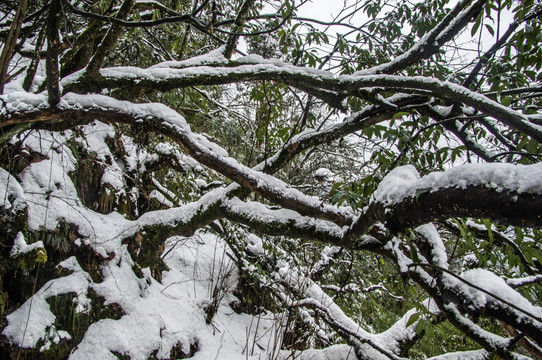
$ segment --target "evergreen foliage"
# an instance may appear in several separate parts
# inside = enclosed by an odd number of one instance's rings
[[[245,334],[232,330],[231,338],[245,337],[238,358],[361,359],[435,358],[448,359],[542,359],[542,2],[530,0],[345,1],[330,19],[306,15],[307,1],[139,0],[7,0],[0,3],[0,37],[3,43],[0,61],[0,197],[0,274],[1,358],[85,359],[105,324],[130,334],[134,313],[148,315],[139,332],[156,330],[158,340],[147,346],[121,334],[116,347],[104,340],[101,354],[110,358],[204,358],[208,339],[188,324],[173,324],[159,314],[185,306],[166,294],[188,275],[208,292],[191,310],[209,333],[217,331],[225,309],[250,322]],[[197,250],[212,256],[205,276],[199,273]],[[144,299],[163,297],[164,309],[143,309]],[[270,316],[275,325],[259,333]]]

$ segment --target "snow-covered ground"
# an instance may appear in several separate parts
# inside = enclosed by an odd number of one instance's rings
[[[48,302],[59,295],[75,293],[76,311],[88,314],[92,309],[91,290],[104,299],[104,306],[113,305],[121,309],[123,315],[118,319],[100,319],[89,326],[82,340],[71,353],[70,359],[116,359],[116,354],[128,355],[132,359],[146,359],[152,356],[162,359],[169,359],[173,350],[196,359],[281,359],[291,357],[291,351],[280,351],[287,314],[264,312],[257,314],[238,313],[229,305],[238,301],[233,292],[238,286],[238,271],[227,245],[218,237],[208,232],[199,232],[190,237],[175,236],[167,239],[162,257],[169,270],[163,272],[161,283],[152,277],[148,268],[142,270],[142,277],[134,272],[134,261],[123,239],[136,232],[147,219],[143,215],[139,221],[130,221],[119,213],[99,214],[81,204],[69,173],[75,169],[76,158],[67,145],[73,132],[55,133],[40,131],[28,135],[23,142],[27,150],[42,154],[43,159],[28,166],[17,178],[0,168],[0,178],[4,201],[2,207],[7,210],[19,210],[26,206],[28,213],[28,225],[31,230],[55,229],[61,219],[76,225],[84,239],[75,239],[76,246],[87,246],[104,258],[100,269],[104,280],[94,281],[73,255],[59,263],[69,274],[49,281],[21,306],[9,315],[3,333],[12,344],[25,348],[39,347],[42,352],[63,341],[70,342],[73,336],[68,329],[61,328]],[[97,122],[82,128],[85,137],[78,140],[103,161],[112,156],[105,139],[114,136],[113,129],[104,123]],[[335,346],[324,350],[309,351],[302,354],[301,359],[354,358],[350,346]],[[42,242],[28,244],[22,233],[17,233],[12,252],[12,257],[38,250],[44,251]],[[110,175],[124,171],[113,161],[100,179],[118,191],[124,191],[123,177]],[[140,153],[138,159],[125,158],[126,163],[141,166],[154,157]],[[210,307],[216,307],[216,312],[208,324],[206,310]]]

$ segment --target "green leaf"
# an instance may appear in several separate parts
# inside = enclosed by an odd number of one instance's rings
[[[488,232],[488,236],[489,236],[491,242],[495,241],[494,240],[493,234],[492,231],[492,225],[489,219],[483,219],[483,222]]]
[[[409,230],[409,237],[407,237],[407,244],[408,244],[411,257],[412,261],[415,263],[419,263],[420,261],[418,254],[414,245],[414,244],[411,242],[415,240],[416,236],[412,230],[410,228]]]
[[[481,24],[482,18],[482,13],[480,13],[477,18],[471,30],[471,36],[474,36],[478,30]]]
[[[411,315],[406,324],[406,327],[408,327],[416,322],[420,317],[420,313],[417,312],[412,315]]]
[[[515,227],[515,236],[516,234],[515,242],[516,244],[520,244],[522,243],[524,238],[524,234],[523,229]]]
[[[417,325],[416,326],[415,331],[417,335],[420,335],[424,330],[426,326],[425,321],[419,321]]]
[[[512,99],[513,98],[505,96],[507,97],[502,97],[501,100],[501,104],[508,107],[509,106],[510,106],[512,102]]]
[[[489,33],[493,36],[494,36],[495,32],[494,34],[494,30],[490,25],[486,24],[485,26]]]
[[[434,329],[431,323],[427,322],[425,328],[424,327],[425,332],[425,336],[428,338],[433,338],[434,331],[432,330]]]
[[[403,116],[409,115],[411,113],[407,112],[399,112],[395,114],[394,114],[392,118],[392,120],[395,120],[402,117]]]

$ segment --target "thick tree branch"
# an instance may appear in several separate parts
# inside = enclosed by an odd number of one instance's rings
[[[384,223],[388,225],[390,229],[398,230],[416,226],[432,221],[458,217],[464,217],[487,218],[506,225],[538,228],[542,228],[542,204],[539,194],[523,194],[515,192],[493,190],[490,186],[477,186],[462,188],[451,188],[429,192],[424,192],[417,197],[411,197],[396,204],[390,213],[384,215]]]
[[[86,122],[98,119],[130,124],[144,123],[147,130],[161,133],[171,138],[188,154],[201,163],[220,173],[238,183],[242,186],[286,208],[292,209],[302,214],[332,221],[342,226],[351,222],[351,215],[332,206],[322,204],[318,200],[308,197],[296,190],[287,187],[285,183],[269,175],[247,168],[228,156],[226,152],[200,135],[193,134],[182,117],[167,107],[156,104],[151,105],[145,104],[138,105],[117,101],[111,98],[100,96],[94,96],[90,104],[85,102],[85,97],[69,93],[65,98],[58,111],[40,111],[34,114],[18,115],[2,121],[2,126],[20,123],[31,122],[58,121],[64,119],[72,119],[77,122]]]
[[[434,220],[452,217],[474,217],[489,218],[510,225],[541,227],[542,204],[539,200],[535,184],[531,184],[529,189],[522,189],[519,184],[511,184],[498,177],[501,167],[493,168],[485,166],[485,173],[471,182],[469,173],[483,169],[475,166],[470,172],[465,167],[459,170],[455,169],[445,173],[433,174],[433,178],[440,179],[443,183],[436,181],[432,184],[425,177],[403,188],[403,193],[393,194],[382,190],[380,196],[386,196],[373,202],[357,221],[349,233],[350,240],[354,240],[357,236],[367,233],[370,227],[379,221],[387,224],[391,229],[398,230],[419,225]],[[63,105],[65,110],[54,112],[40,111],[34,114],[14,115],[3,121],[2,126],[35,121],[48,121],[65,118],[84,120],[95,118],[103,118],[112,121],[128,123],[143,122],[147,128],[164,134],[175,140],[185,151],[197,160],[253,191],[278,204],[312,217],[330,220],[342,226],[350,223],[349,217],[335,208],[323,205],[307,198],[302,194],[286,188],[284,184],[276,179],[242,166],[225,154],[223,150],[210,143],[205,139],[190,132],[179,115],[166,108],[160,110],[152,106],[131,104],[128,108],[124,102],[118,102],[106,97],[94,97],[91,104],[85,106],[81,97],[76,95],[66,97],[67,103],[77,104],[78,110],[71,109],[72,105]],[[539,165],[522,166],[506,165],[517,174],[533,172],[538,174]],[[391,196],[395,198],[392,202],[388,200]],[[463,170],[460,176],[455,175]]]
[[[101,75],[85,76],[78,81],[74,79],[65,82],[66,90],[82,92],[91,91],[98,92],[105,88],[112,89],[118,88],[166,90],[199,85],[216,85],[247,81],[262,80],[280,81],[291,86],[308,92],[318,97],[323,92],[329,95],[334,93],[338,96],[357,96],[361,88],[381,88],[399,91],[421,91],[426,95],[466,104],[487,115],[495,118],[506,125],[526,133],[538,142],[542,142],[542,128],[532,124],[526,116],[484,96],[453,83],[432,78],[418,76],[408,77],[393,75],[349,75],[337,76],[325,71],[317,71],[300,67],[263,61],[259,63],[241,64],[234,62],[228,67],[214,67],[200,66],[196,68],[175,69],[156,67],[146,69],[134,68],[112,68],[100,70]],[[329,97],[323,100],[330,101]]]
[[[53,107],[59,103],[61,95],[60,93],[59,74],[59,61],[58,59],[60,51],[60,38],[59,31],[61,11],[61,5],[60,0],[52,0],[49,10],[47,21],[47,47],[46,62],[47,84],[48,98],[49,104]]]
[[[343,230],[334,223],[308,217],[304,217],[290,210],[272,210],[259,203],[253,202],[244,202],[236,198],[228,200],[224,201],[223,209],[227,218],[232,221],[249,226],[250,228],[267,235],[278,236],[286,234],[290,237],[310,240],[317,239],[322,242],[340,246],[343,238]]]
[[[433,221],[456,217],[467,217],[486,218],[508,225],[538,228],[542,228],[542,204],[539,193],[542,184],[536,180],[528,185],[520,179],[542,179],[542,167],[538,164],[525,166],[506,164],[487,164],[458,167],[444,172],[434,173],[418,180],[410,167],[400,168],[393,171],[382,181],[369,206],[354,223],[346,236],[353,239],[367,232],[374,224],[381,222],[394,231],[399,231]]]
[[[228,59],[230,59],[234,52],[241,32],[241,30],[248,17],[250,10],[253,6],[255,1],[253,0],[244,0],[238,13],[232,28],[232,33],[227,39],[224,51],[224,56]]]
[[[496,353],[501,358],[510,360],[515,358],[511,351],[510,347],[513,339],[510,338],[506,339],[489,332],[483,329],[461,314],[456,305],[452,302],[446,301],[435,285],[435,278],[432,277],[419,267],[412,266],[404,269],[435,301],[437,305],[442,312],[452,324],[462,331],[469,337],[481,345],[490,353]],[[403,264],[411,262],[399,249],[394,248],[394,253],[398,261]]]

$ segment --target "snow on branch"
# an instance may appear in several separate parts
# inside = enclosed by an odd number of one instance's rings
[[[474,350],[470,351],[461,351],[449,353],[432,357],[426,360],[466,360],[464,359],[473,360],[486,360],[490,358],[490,354],[485,350]]]
[[[394,105],[392,110],[381,105],[369,105],[354,113],[345,118],[342,122],[332,125],[321,130],[306,130],[294,136],[289,140],[278,150],[276,154],[267,159],[264,164],[259,165],[257,168],[267,172],[273,172],[280,168],[284,163],[291,159],[302,151],[311,147],[339,139],[344,136],[369,127],[375,124],[391,119],[397,112],[396,108],[400,108],[404,109],[410,106],[414,106],[424,101],[417,96],[400,94],[387,97],[386,101]]]
[[[224,201],[225,214],[227,218],[236,222],[248,225],[257,231],[270,235],[286,235],[292,237],[306,239],[317,239],[324,242],[336,245],[340,244],[343,238],[343,232],[342,228],[331,222],[317,219],[301,215],[295,211],[283,209],[277,210],[272,210],[257,202],[243,201],[237,198],[233,198]]]
[[[506,284],[504,280],[489,271],[482,269],[474,269],[463,273],[461,277],[449,272],[444,272],[439,284],[441,291],[463,310],[473,314],[482,313],[511,325],[533,339],[538,345],[542,345],[542,340],[539,336],[542,332],[542,308],[533,305],[519,293]]]
[[[370,207],[359,216],[351,230],[353,236],[364,233],[377,222],[382,222],[392,229],[398,230],[417,226],[435,220],[440,220],[452,217],[470,217],[489,218],[504,224],[542,228],[542,204],[539,197],[542,192],[542,164],[522,165],[494,164],[468,164],[440,172],[435,172],[420,178],[415,168],[410,165],[397,168],[390,172],[382,181],[373,195]]]
[[[402,245],[399,239],[393,238],[385,247],[396,260],[401,271],[409,276],[425,289],[430,296],[434,299],[439,309],[445,314],[449,321],[490,352],[495,352],[504,358],[513,358],[509,351],[514,339],[502,337],[483,329],[469,318],[476,318],[481,315],[497,319],[517,329],[539,344],[539,335],[542,331],[542,309],[532,304],[519,293],[506,284],[504,280],[489,271],[481,269],[470,270],[460,276],[443,267],[429,263],[413,262],[406,254],[409,250]],[[417,251],[410,244],[410,253]],[[431,246],[435,249],[435,243]]]
[[[392,359],[402,359],[399,354],[410,347],[420,338],[420,334],[416,334],[415,328],[421,319],[409,323],[409,319],[418,311],[414,309],[410,310],[389,328],[385,331],[377,334],[372,334],[362,329],[359,325],[346,315],[330,296],[325,293],[315,282],[297,273],[293,274],[293,270],[288,268],[288,271],[278,272],[277,279],[291,289],[300,292],[301,300],[296,301],[293,305],[307,307],[317,310],[329,324],[346,338],[350,338],[349,343],[356,348],[359,353],[366,357],[373,359],[387,358]],[[434,301],[427,300],[422,303],[427,309],[435,314],[440,314]]]
[[[436,304],[449,321],[462,331],[469,337],[481,345],[486,350],[491,353],[495,353],[505,359],[515,359],[514,355],[510,353],[509,349],[515,339],[512,338],[505,338],[488,331],[484,329],[462,314],[454,301],[457,298],[449,300],[442,296],[442,290],[435,289],[435,283],[440,278],[430,276],[422,266],[416,266],[399,250],[397,242],[392,242],[390,246],[402,265],[402,271],[406,272],[435,300]],[[474,312],[473,316],[478,316],[480,312]]]
[[[513,355],[508,352],[508,350],[512,344],[513,340],[512,338],[504,338],[487,331],[466,317],[461,314],[456,305],[452,303],[448,303],[443,306],[443,309],[449,320],[460,329],[465,332],[468,336],[484,347],[487,351],[496,353],[504,359],[516,359]]]
[[[232,61],[230,66],[202,66],[178,69],[156,66],[144,69],[135,67],[117,67],[100,69],[100,74],[81,76],[81,72],[63,79],[62,83],[66,91],[86,92],[90,90],[98,92],[105,88],[112,89],[119,88],[167,90],[191,86],[216,85],[258,80],[266,80],[279,81],[321,98],[328,103],[349,96],[359,96],[359,89],[383,88],[401,91],[421,91],[426,95],[464,103],[487,115],[495,118],[504,124],[522,131],[542,143],[542,128],[531,123],[528,117],[497,102],[483,95],[451,82],[423,76],[404,76],[380,74],[376,75],[346,75],[336,76],[330,72],[285,64],[279,61],[270,61],[254,55],[236,61]]]
[[[81,95],[70,93],[62,98],[57,111],[39,111],[44,106],[28,93],[24,95],[16,101],[15,109],[24,108],[27,112],[34,106],[34,112],[7,116],[3,124],[58,120],[69,118],[87,122],[97,119],[105,119],[109,121],[140,125],[169,137],[173,140],[188,154],[201,163],[229,178],[243,186],[286,208],[292,209],[302,214],[333,221],[341,225],[351,222],[351,215],[345,210],[321,203],[318,199],[307,196],[297,190],[290,188],[283,182],[270,175],[248,168],[229,156],[227,152],[201,135],[192,133],[184,118],[173,110],[164,105],[155,103],[149,104],[135,104],[125,101],[120,101],[103,95]],[[26,102],[27,98],[31,98],[30,102]]]
[[[533,275],[526,277],[522,278],[506,279],[506,281],[507,285],[513,288],[517,288],[523,286],[536,283],[542,283],[542,275]]]

